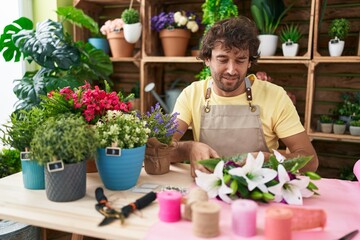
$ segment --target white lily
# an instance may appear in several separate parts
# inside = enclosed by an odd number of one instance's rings
[[[195,179],[196,184],[201,188],[207,192],[209,198],[214,198],[218,195],[224,202],[231,203],[231,199],[226,195],[232,193],[232,189],[226,185],[224,181],[223,176],[224,161],[220,161],[216,166],[213,173],[211,174],[204,173],[198,170],[195,171],[197,176]]]
[[[277,151],[273,149],[274,154],[279,163],[283,163],[286,158],[281,154]]]
[[[275,178],[277,174],[275,170],[268,168],[262,168],[264,161],[264,154],[261,152],[259,152],[255,160],[253,156],[250,152],[247,156],[246,162],[243,167],[234,168],[228,171],[231,175],[235,175],[243,178],[247,181],[249,191],[253,190],[257,187],[263,192],[268,192],[267,188],[265,184]]]
[[[303,197],[310,197],[313,193],[310,191],[306,191],[308,185],[310,181],[309,177],[304,176],[299,179],[295,179],[291,180],[283,165],[279,164],[278,167],[278,174],[279,184],[269,187],[268,190],[275,195],[275,201],[280,202],[283,198],[288,204],[297,205],[303,205]]]

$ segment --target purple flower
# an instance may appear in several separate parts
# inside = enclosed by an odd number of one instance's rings
[[[151,18],[151,28],[152,30],[156,30],[158,32],[164,29],[171,29],[175,28],[188,29],[186,25],[182,26],[179,26],[179,25],[175,23],[174,16],[174,12],[164,13],[166,12],[161,12],[160,14]],[[201,23],[201,22],[200,18],[194,13],[192,12],[186,11],[188,12],[182,13],[190,20],[195,20],[199,27]]]

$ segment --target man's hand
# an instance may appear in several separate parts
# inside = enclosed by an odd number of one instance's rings
[[[200,164],[197,163],[198,160],[202,160],[212,158],[219,158],[219,156],[215,150],[210,147],[206,144],[199,142],[192,142],[192,146],[191,146],[189,154],[191,166],[191,173],[192,177],[196,177],[195,170],[196,169],[203,172],[210,173],[208,172],[210,171]]]

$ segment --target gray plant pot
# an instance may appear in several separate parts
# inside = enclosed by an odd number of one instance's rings
[[[33,226],[21,223],[5,220],[0,220],[0,239],[3,240],[16,240],[21,239],[32,240],[36,240],[40,239],[40,228],[38,227]]]
[[[55,172],[49,172],[45,165],[45,187],[47,196],[49,200],[57,202],[65,202],[74,201],[79,199],[85,196],[86,190],[86,161],[79,162],[81,163],[67,164],[64,165],[64,170]]]
[[[332,132],[333,124],[331,123],[322,123],[320,124],[321,128],[321,131],[325,133],[330,133]]]
[[[342,125],[336,124],[333,125],[333,130],[335,134],[344,134],[346,129],[346,125],[344,124]]]
[[[350,126],[349,131],[350,129],[350,134],[356,136],[360,136],[360,127],[356,126]]]

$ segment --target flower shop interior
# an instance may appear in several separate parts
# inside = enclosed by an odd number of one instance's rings
[[[126,213],[111,209],[111,204],[118,209],[134,200],[132,207],[144,193],[155,192],[166,186],[170,174],[184,173],[182,166],[172,173],[173,166],[142,166],[159,151],[151,152],[150,145],[169,147],[172,135],[150,142],[151,132],[163,129],[149,123],[160,116],[164,116],[173,129],[166,129],[167,133],[174,134],[176,127],[173,107],[181,91],[195,81],[203,81],[211,72],[198,57],[203,35],[209,27],[219,20],[242,15],[254,20],[261,36],[276,36],[274,47],[265,46],[256,65],[249,69],[249,74],[265,72],[269,81],[284,88],[294,105],[319,159],[319,166],[316,172],[307,174],[310,180],[322,178],[355,183],[357,179],[355,172],[360,155],[360,1],[354,0],[104,0],[18,0],[1,9],[0,67],[2,74],[0,125],[0,190],[1,199],[13,188],[11,198],[31,197],[26,191],[34,192],[34,201],[14,203],[0,202],[0,239],[141,239],[165,239],[174,230],[165,223],[178,221],[175,216],[165,213],[166,199],[178,197],[157,195],[160,208],[150,208],[151,216],[161,223],[139,219],[140,209],[152,204],[147,193],[147,201]],[[39,162],[44,165],[46,182],[52,172],[62,171],[67,162],[57,159],[50,160],[52,152],[63,151],[62,147],[52,151],[51,129],[54,125],[65,132],[71,129],[68,134],[59,145],[69,142],[78,148],[75,154],[90,157],[93,146],[96,156],[125,155],[125,150],[143,145],[140,167],[133,183],[120,188],[104,181],[106,173],[101,173],[102,163],[97,159],[85,164],[87,180],[82,195],[69,200],[57,199],[59,194],[28,189],[45,189],[46,184],[38,188],[25,184],[24,169],[34,168],[22,165],[30,146]],[[259,239],[291,239],[312,239],[336,239],[358,228],[339,227],[339,231],[313,235],[309,233],[293,234],[294,226],[281,238],[274,218],[272,222],[273,231],[264,229],[256,232],[256,223],[246,225],[247,230],[236,227],[234,218],[228,230],[233,230],[230,236],[250,237],[256,235]],[[191,239],[227,236],[215,226],[207,225],[208,231],[195,219],[196,213],[190,205],[183,204],[185,219],[192,218],[192,224],[183,224],[184,235]],[[93,223],[89,220],[58,225],[53,221],[64,221],[59,217],[48,217],[49,211],[62,209],[58,202],[74,201],[75,205],[63,209],[70,212],[82,207],[79,198],[92,208],[90,213],[82,218],[94,218]],[[136,137],[144,140],[136,143],[121,141],[104,140],[115,127],[98,121],[128,124],[138,128]],[[78,114],[81,110],[87,123],[103,130],[93,131],[88,128],[75,130],[69,126],[81,127],[78,119],[66,115],[48,124],[39,124],[47,114],[64,113],[72,106]],[[98,117],[95,108],[83,110],[90,105],[91,98],[106,98],[109,103],[117,101],[110,110],[135,111],[129,118],[111,113]],[[256,192],[249,189],[245,190],[252,199],[268,202],[276,198],[275,192]],[[181,192],[186,184],[192,185],[194,181],[181,175],[173,187]],[[261,26],[261,16],[267,8],[279,11],[267,13],[274,25]],[[325,227],[324,212],[317,209],[315,227]],[[279,155],[274,155],[272,164],[278,167],[282,153],[287,151],[286,146],[280,142]],[[96,151],[95,143],[82,144],[100,136],[104,138],[100,145],[105,152]],[[110,190],[131,191],[129,199],[117,202],[123,195],[116,195]],[[49,203],[49,209],[38,209],[29,203],[40,199],[42,204]],[[221,172],[222,183],[237,182],[227,188],[240,192],[240,181],[226,182]],[[105,183],[104,192],[95,188],[94,177]],[[194,140],[191,128],[185,132],[181,141]],[[298,170],[305,159],[301,159],[290,167],[293,171]],[[20,179],[21,186],[11,185],[9,178]],[[38,107],[45,108],[46,115],[29,109]],[[307,188],[316,194],[317,186],[308,182]],[[251,203],[246,202],[247,214],[254,214]],[[220,164],[205,165],[215,173]],[[210,200],[203,209],[217,209]],[[142,228],[136,235],[137,227],[126,226],[139,222]],[[170,35],[164,30],[169,30],[169,18],[178,25],[170,26]],[[159,185],[156,180],[147,176],[164,177]],[[116,229],[112,221],[126,222]],[[221,210],[205,212],[209,218]],[[97,230],[89,230],[85,224],[92,224]],[[26,145],[27,135],[31,136],[31,144]],[[72,133],[79,141],[69,140]],[[331,221],[328,214],[329,226],[336,226]],[[148,121],[148,129],[141,121]],[[225,187],[217,192],[222,201],[221,192]],[[199,175],[197,185],[202,187]],[[131,174],[126,168],[123,175]],[[340,51],[333,46],[342,45]],[[262,208],[260,216],[266,218]],[[261,161],[259,154],[254,161]],[[260,41],[261,45],[271,40]],[[136,115],[143,117],[138,122]],[[60,47],[53,45],[61,41]],[[123,148],[121,155],[116,151]],[[234,209],[229,209],[229,217]],[[322,183],[319,188],[328,186]],[[70,219],[69,213],[63,213]],[[24,214],[34,216],[28,218]],[[24,234],[32,234],[30,238]]]

